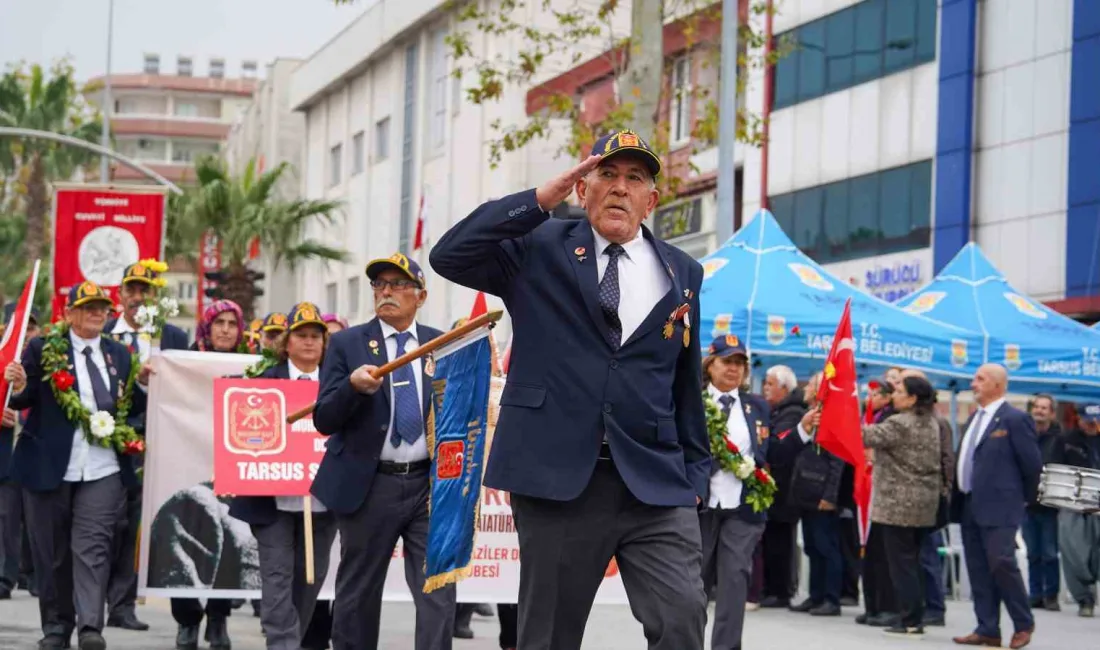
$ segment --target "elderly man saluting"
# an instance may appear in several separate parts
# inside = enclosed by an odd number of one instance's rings
[[[587,617],[609,561],[616,557],[634,615],[642,623],[650,649],[677,650],[702,649],[705,614],[697,504],[707,492],[711,463],[701,395],[701,360],[698,331],[701,266],[678,249],[656,239],[641,223],[659,202],[655,181],[661,162],[639,135],[623,131],[598,139],[588,159],[542,186],[484,204],[446,233],[430,253],[431,266],[448,280],[502,297],[513,320],[514,339],[510,370],[485,479],[486,485],[510,492],[522,555],[519,601],[519,647],[525,650],[572,650],[580,647]],[[588,214],[588,221],[550,220],[548,212],[575,191]]]

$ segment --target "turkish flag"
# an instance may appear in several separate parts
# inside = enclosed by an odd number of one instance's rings
[[[416,227],[413,250],[418,251],[424,247],[426,243],[427,234],[426,230],[427,226],[426,222],[425,203],[425,199],[422,192],[419,206],[417,223]]]
[[[31,306],[36,287],[40,265],[40,261],[36,260],[32,274],[27,280],[25,286],[12,314],[11,320],[6,324],[0,344],[0,393],[3,397],[3,407],[6,408],[10,394],[11,386],[3,377],[3,373],[9,364],[15,362],[20,359],[30,314]]]
[[[472,309],[470,314],[469,319],[472,320],[488,312],[486,298],[484,292],[479,291],[477,295]]]
[[[816,435],[816,443],[855,468],[854,500],[858,508],[861,527],[861,537],[865,544],[871,489],[863,443],[854,354],[856,347],[852,333],[850,314],[851,299],[846,303],[834,336],[817,396],[821,411],[820,423]]]

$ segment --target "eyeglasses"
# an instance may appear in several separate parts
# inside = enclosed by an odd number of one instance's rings
[[[396,280],[392,281],[382,280],[372,280],[370,283],[371,287],[379,291],[383,290],[388,286],[395,291],[414,289],[419,289],[420,287],[419,283],[409,280]]]

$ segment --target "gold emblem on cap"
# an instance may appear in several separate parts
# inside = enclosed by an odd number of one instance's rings
[[[299,308],[296,318],[297,321],[319,320],[315,307],[309,303],[303,303]]]
[[[78,297],[86,297],[90,295],[98,294],[100,291],[99,286],[90,281],[85,281],[80,287],[78,291]]]
[[[618,139],[620,147],[635,147],[640,146],[639,141],[639,137],[635,134],[629,131],[624,131],[619,134]]]
[[[144,276],[146,273],[146,268],[142,264],[138,263],[132,267],[131,273],[133,276],[140,277]]]
[[[271,318],[271,325],[286,325],[286,316],[281,313],[274,313]]]
[[[404,270],[408,270],[408,258],[404,254],[400,253],[395,253],[389,259],[394,262]]]
[[[739,344],[739,340],[737,336],[732,334],[725,336],[725,341],[728,346],[733,347],[737,347]]]

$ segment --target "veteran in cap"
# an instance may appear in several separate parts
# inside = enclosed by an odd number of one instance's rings
[[[260,326],[261,342],[262,349],[273,349],[279,337],[287,328],[287,315],[280,312],[271,312],[265,316]]]

